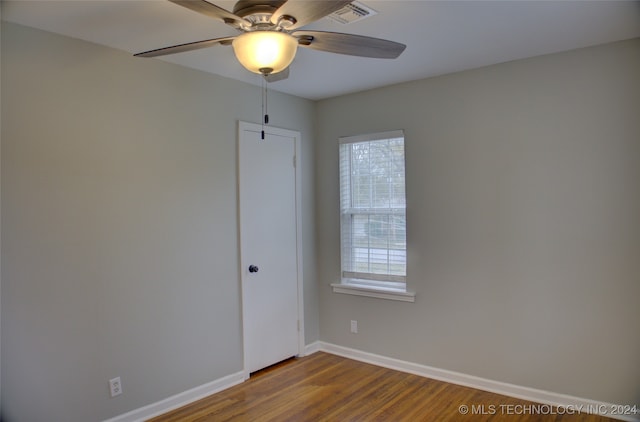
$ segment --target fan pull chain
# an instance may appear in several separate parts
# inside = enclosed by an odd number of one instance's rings
[[[265,103],[264,120],[264,124],[268,125],[269,124],[268,105],[268,84],[265,77],[264,93],[265,97]]]
[[[268,88],[267,82],[265,77],[263,77],[262,82],[262,111],[263,117],[262,122],[261,139],[264,140],[265,138],[265,133],[264,126],[269,124],[268,107]]]

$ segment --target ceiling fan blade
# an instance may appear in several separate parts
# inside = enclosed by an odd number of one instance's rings
[[[190,51],[214,46],[218,44],[226,45],[230,44],[235,37],[225,37],[223,38],[219,38],[199,41],[161,48],[135,54],[133,55],[137,57],[154,57]]]
[[[288,67],[283,70],[277,73],[271,74],[265,76],[266,81],[270,83],[280,81],[288,78],[289,76],[289,67]]]
[[[286,26],[287,31],[298,28],[320,19],[342,8],[354,0],[289,0],[275,11],[271,18],[271,23],[277,24],[280,19],[284,17],[292,17],[296,20],[292,25]]]
[[[169,0],[171,2],[187,8],[194,11],[221,21],[237,28],[245,24],[250,24],[246,20],[222,8],[204,0]]]
[[[300,46],[322,51],[355,56],[374,58],[380,58],[393,59],[398,57],[405,49],[407,45],[391,41],[375,38],[357,35],[331,32],[313,31],[296,31],[292,35],[298,38]]]

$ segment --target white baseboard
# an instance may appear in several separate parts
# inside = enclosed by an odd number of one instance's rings
[[[569,409],[581,410],[582,413],[594,413],[621,420],[634,422],[640,420],[640,415],[615,415],[610,411],[623,407],[608,403],[600,402],[542,390],[491,380],[461,373],[427,366],[378,355],[325,342],[316,342],[306,346],[310,353],[317,351],[322,351],[367,363],[454,384],[473,388],[537,403]]]
[[[104,421],[105,422],[141,422],[168,412],[208,396],[226,389],[241,383],[245,380],[243,371],[240,371],[175,395],[162,400]]]
[[[636,422],[640,421],[640,415],[612,415],[610,410],[618,407],[612,404],[550,392],[487,379],[456,372],[400,360],[320,341],[305,346],[304,352],[305,356],[321,351],[345,357],[351,359],[379,366],[446,382],[547,405],[580,410],[585,413],[597,413],[613,418],[625,421]],[[245,380],[244,370],[203,385],[105,421],[103,422],[140,422],[165,413],[241,383]]]
[[[305,346],[304,352],[304,356],[306,356],[317,352],[322,350],[321,348],[323,343],[319,342],[321,341],[317,341]]]

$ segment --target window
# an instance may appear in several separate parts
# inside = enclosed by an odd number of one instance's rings
[[[406,301],[414,295],[406,292],[406,218],[404,134],[401,130],[374,134],[339,138],[340,182],[341,267],[342,283],[333,285],[335,292],[355,294],[389,298],[399,293]]]

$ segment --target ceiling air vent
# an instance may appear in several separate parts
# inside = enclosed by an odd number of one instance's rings
[[[342,24],[350,24],[364,19],[373,16],[377,14],[377,12],[368,6],[365,5],[358,1],[354,1],[341,9],[327,16],[331,19]]]

